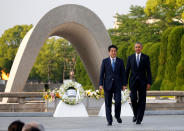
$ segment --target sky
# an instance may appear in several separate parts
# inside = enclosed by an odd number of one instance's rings
[[[114,17],[116,13],[121,14],[127,14],[131,5],[136,5],[145,6],[147,0],[0,0],[0,36],[3,34],[6,29],[11,28],[16,25],[28,24],[27,25],[33,24],[33,27],[39,21],[41,17],[45,15],[48,11],[56,7],[66,4],[75,4],[82,5],[88,8],[98,15],[98,16],[102,21],[106,27],[107,29],[112,28],[113,28],[114,22],[115,21]]]

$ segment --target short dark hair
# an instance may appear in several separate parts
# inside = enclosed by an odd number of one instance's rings
[[[113,45],[111,45],[108,47],[108,51],[112,50],[111,49],[111,48],[115,48],[117,52],[118,49],[117,46]]]
[[[134,43],[136,44],[140,44],[139,45],[143,46],[142,43],[138,42]]]
[[[24,125],[24,123],[19,120],[15,120],[17,121],[13,121],[10,125],[9,124],[8,131],[21,131]]]

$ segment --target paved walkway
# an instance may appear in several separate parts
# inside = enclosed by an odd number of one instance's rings
[[[141,125],[137,125],[133,123],[132,122],[132,118],[130,117],[124,117],[122,118],[123,122],[123,124],[118,124],[114,119],[113,126],[109,127],[106,124],[106,119],[103,117],[99,117],[93,116],[95,117],[81,118],[63,118],[43,117],[0,117],[0,131],[6,131],[8,126],[12,121],[16,120],[20,120],[25,122],[29,122],[33,121],[41,123],[45,128],[46,131],[184,131],[184,115],[146,115],[142,124]]]

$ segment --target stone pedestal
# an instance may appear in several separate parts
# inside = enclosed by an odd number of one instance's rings
[[[74,105],[65,104],[64,102],[60,101],[56,108],[56,109],[54,113],[53,117],[88,117],[88,114],[86,109],[83,103],[78,104]]]
[[[129,103],[127,102],[125,103],[123,103],[121,107],[121,116],[133,116],[133,112],[131,108]],[[99,113],[98,116],[105,116],[103,117],[107,116],[104,114],[106,114],[105,111],[105,103],[104,103],[101,108]],[[115,116],[114,109],[115,111],[115,107],[113,103],[112,106],[112,116]]]

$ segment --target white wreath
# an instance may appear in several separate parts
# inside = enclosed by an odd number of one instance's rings
[[[129,92],[127,88],[126,90],[122,91],[121,92],[121,102],[122,104],[127,102],[129,98],[130,94],[129,96]],[[115,102],[114,98],[112,101],[113,105]]]
[[[130,96],[130,91],[129,93],[128,89],[123,90],[125,91],[121,91],[121,103],[126,103],[128,100]]]
[[[71,80],[64,80],[64,83],[61,85],[60,90],[61,90],[60,93],[62,101],[66,103],[67,104],[73,105],[78,104],[83,100],[85,95],[84,90],[82,87],[82,85],[78,83]]]

